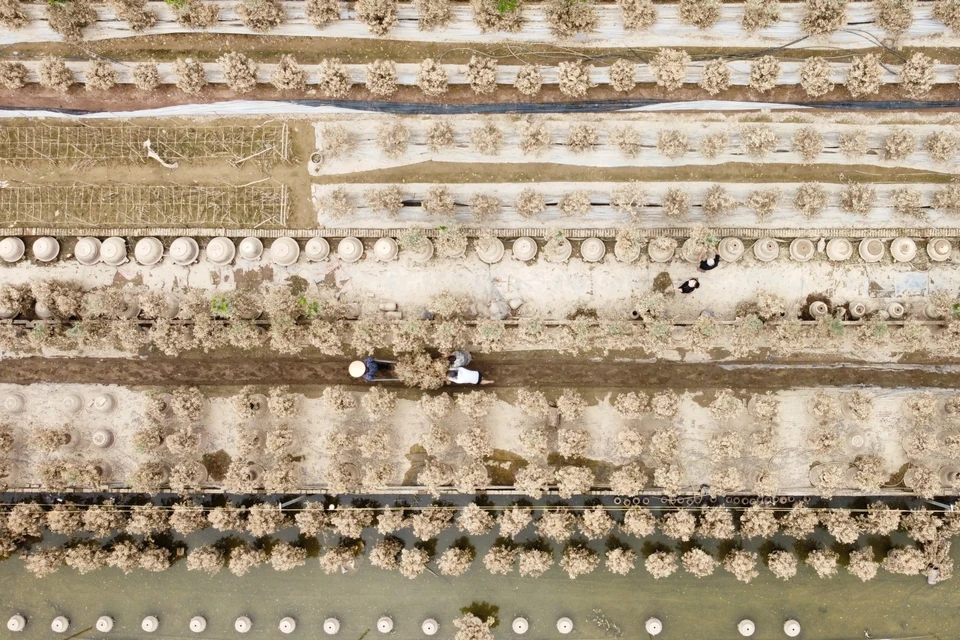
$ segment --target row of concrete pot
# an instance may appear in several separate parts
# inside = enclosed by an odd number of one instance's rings
[[[851,259],[856,251],[862,260],[869,263],[878,262],[883,259],[888,251],[895,262],[910,262],[918,255],[918,244],[913,238],[899,237],[889,241],[889,247],[885,241],[877,238],[868,238],[860,240],[855,250],[854,243],[845,238],[821,239],[817,241],[807,238],[797,238],[791,241],[788,248],[790,258],[799,262],[805,262],[811,260],[817,252],[823,252],[829,260],[839,262]],[[774,238],[761,238],[755,242],[752,248],[755,257],[760,261],[768,262],[778,259],[781,251],[780,243]],[[717,251],[724,261],[737,261],[745,252],[744,242],[738,238],[729,237],[721,240],[718,244]],[[953,249],[952,243],[943,237],[927,241],[926,252],[931,261],[940,262],[948,260],[951,256]]]
[[[657,617],[649,617],[644,624],[645,631],[651,636],[656,636],[663,632],[663,623]],[[26,627],[26,618],[18,613],[8,619],[7,630],[13,632],[22,632]],[[57,616],[51,623],[51,629],[54,633],[63,634],[70,629],[70,620],[64,616]],[[141,631],[154,634],[159,628],[159,618],[151,615],[141,619]],[[104,615],[99,618],[94,626],[101,633],[108,633],[114,629],[115,621],[111,616]],[[738,623],[737,630],[740,635],[746,637],[754,635],[756,628],[755,622],[745,618]],[[207,620],[200,615],[192,617],[187,628],[194,633],[203,633],[207,627]],[[239,633],[248,633],[254,625],[249,616],[240,616],[235,620],[234,630]],[[529,623],[525,617],[517,617],[512,621],[511,628],[516,635],[525,635],[529,629]],[[797,637],[801,631],[800,624],[791,618],[784,623],[783,630],[786,637]],[[281,619],[278,628],[283,634],[292,634],[296,628],[296,620],[289,616]],[[394,626],[393,620],[388,616],[382,616],[377,622],[377,630],[383,634],[392,633]],[[338,619],[330,617],[323,622],[323,630],[328,635],[336,635],[341,627]],[[421,629],[426,636],[433,636],[439,631],[439,623],[431,618],[423,621]],[[566,635],[573,631],[573,621],[568,617],[561,617],[556,624],[557,632]]]
[[[96,395],[88,404],[83,397],[75,393],[69,393],[62,396],[59,400],[60,407],[68,414],[74,414],[87,406],[100,413],[111,413],[116,407],[116,399],[112,394],[106,393]],[[20,392],[12,392],[4,395],[0,401],[0,408],[4,413],[17,414],[22,413],[26,408],[26,398]]]
[[[294,238],[282,237],[274,240],[268,250],[270,261],[281,266],[291,266],[303,255],[308,261],[323,261],[330,257],[331,247],[327,238],[311,237],[302,249]],[[237,247],[232,239],[221,236],[210,239],[205,248],[206,259],[211,264],[225,266],[238,259],[258,262],[266,251],[262,241],[255,237],[243,238]],[[128,261],[126,242],[122,237],[111,237],[102,241],[93,237],[78,238],[73,255],[81,264],[90,265],[100,262],[112,266],[118,266]],[[854,243],[844,238],[815,241],[809,238],[796,238],[790,242],[788,250],[793,261],[807,262],[820,250],[832,261],[846,261],[854,256]],[[888,251],[896,262],[911,262],[919,252],[916,241],[905,236],[890,241],[889,249],[883,240],[871,238],[861,240],[856,250],[865,262],[879,262]],[[670,262],[679,253],[681,258],[693,262],[700,260],[700,250],[688,249],[695,246],[690,239],[678,248],[676,240],[668,239],[664,241],[651,241],[648,245],[648,254],[652,262]],[[173,239],[167,251],[175,265],[191,265],[200,258],[200,246],[195,238],[183,236]],[[137,241],[133,251],[136,262],[146,266],[158,264],[164,257],[165,247],[157,237],[144,237]],[[38,262],[52,262],[60,254],[60,244],[55,238],[47,236],[35,239],[30,250]],[[498,238],[488,238],[476,244],[477,256],[489,265],[498,262],[505,256],[505,244]],[[342,262],[353,263],[361,259],[365,252],[363,242],[354,236],[339,240],[335,254]],[[26,251],[24,241],[16,237],[7,237],[0,241],[0,260],[11,264],[22,259]],[[779,258],[781,251],[780,242],[773,238],[762,238],[753,243],[753,255],[760,261],[769,262]],[[375,243],[371,253],[377,261],[388,262],[398,258],[400,249],[396,239],[382,236]],[[536,239],[524,236],[514,240],[511,249],[513,258],[523,261],[533,260],[540,250]],[[740,260],[746,249],[744,241],[735,237],[725,237],[718,243],[717,250],[724,261]],[[580,244],[580,257],[587,262],[600,262],[606,254],[606,244],[599,238],[586,238]],[[927,242],[926,253],[932,261],[944,261],[950,258],[953,248],[950,240],[939,238]],[[573,245],[564,238],[553,244],[547,259],[554,262],[564,262],[572,256]],[[618,260],[631,263],[640,257],[641,243],[617,244],[614,250]],[[422,237],[419,249],[406,252],[415,262],[425,262],[434,256],[434,243]]]

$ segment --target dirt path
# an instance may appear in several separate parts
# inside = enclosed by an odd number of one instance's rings
[[[474,364],[487,378],[496,380],[494,387],[529,386],[539,387],[668,388],[688,389],[718,387],[766,390],[811,386],[869,385],[889,388],[923,386],[949,388],[956,387],[958,366],[902,365],[865,366],[861,365],[696,364],[598,361],[527,353],[520,356],[478,356]],[[118,359],[74,358],[30,358],[0,362],[0,383],[27,384],[45,382],[117,384],[137,386],[190,384],[200,386],[259,384],[319,385],[352,383],[346,372],[349,359],[325,360],[230,358],[219,358],[209,360],[180,358]]]

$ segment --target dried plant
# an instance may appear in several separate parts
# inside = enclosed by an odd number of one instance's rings
[[[248,93],[257,87],[257,71],[258,65],[250,58],[242,53],[234,52],[228,52],[219,58],[218,62],[221,67],[225,81],[230,89],[239,93]]]
[[[548,0],[543,7],[544,15],[553,35],[558,38],[569,38],[579,33],[590,33],[596,29],[598,20],[592,0]]]
[[[271,76],[270,82],[277,90],[284,91],[303,91],[306,87],[306,72],[298,64],[293,56],[288,54],[283,54]]]
[[[656,8],[652,0],[617,0],[617,3],[621,10],[623,27],[625,31],[645,31],[651,27],[655,23],[657,15]]]
[[[778,0],[748,0],[744,4],[744,8],[741,20],[741,25],[744,31],[752,33],[772,26],[780,21],[780,8]]]
[[[860,97],[878,93],[882,84],[884,71],[879,58],[876,54],[866,54],[866,55],[854,58],[850,63],[844,84],[852,97]]]
[[[811,218],[819,216],[821,212],[825,209],[828,203],[827,195],[823,186],[818,183],[803,183],[798,188],[793,201],[794,207],[806,217]]]
[[[317,67],[317,89],[322,96],[329,98],[341,98],[347,95],[351,86],[351,82],[348,74],[346,68],[338,58],[323,59]]]
[[[542,75],[539,66],[531,64],[524,64],[517,72],[514,82],[514,86],[522,95],[531,97],[537,95],[541,91],[543,82]]]
[[[417,10],[418,16],[418,29],[422,31],[430,31],[448,26],[454,17],[449,0],[416,0],[414,4]]]
[[[176,77],[176,85],[184,94],[193,95],[200,93],[207,84],[206,76],[202,64],[198,61],[188,58],[184,59],[180,58],[175,61],[174,66],[174,70]]]
[[[728,553],[723,562],[724,569],[731,573],[739,582],[749,583],[760,574],[756,568],[758,561],[758,554],[740,549],[734,549]]]
[[[473,91],[480,95],[485,95],[493,93],[497,85],[497,63],[495,59],[490,57],[473,55],[467,66],[466,77]]]
[[[868,214],[873,207],[876,197],[876,192],[874,188],[868,184],[856,183],[850,183],[841,190],[839,202],[840,207],[843,212],[856,214],[862,216]]]
[[[932,88],[935,81],[934,69],[939,62],[919,52],[913,54],[901,67],[899,75],[901,92],[907,97],[914,100],[919,100],[928,94]]]
[[[731,70],[725,60],[721,59],[716,59],[707,62],[703,67],[702,72],[702,76],[699,86],[706,91],[709,95],[713,96],[729,88],[731,83]]]
[[[42,58],[37,69],[37,73],[39,78],[39,82],[42,87],[52,89],[60,93],[67,93],[74,82],[74,78],[72,73],[67,67],[63,59],[58,57],[50,56]],[[65,6],[57,4],[47,6]],[[76,3],[70,2],[69,6]]]
[[[470,4],[473,11],[474,22],[478,25],[483,33],[494,31],[504,31],[514,33],[519,32],[524,24],[524,20],[522,12],[523,4],[522,0],[505,4],[499,3],[495,0],[471,0]]]
[[[697,27],[698,29],[705,30],[714,26],[720,20],[720,12],[722,5],[720,0],[680,0],[677,9],[678,18],[681,23]]]
[[[558,86],[561,93],[566,96],[574,98],[580,98],[584,97],[589,89],[597,85],[590,79],[590,71],[593,67],[584,67],[581,61],[577,60],[573,61],[566,61],[560,62],[557,68],[558,76]]]
[[[636,79],[636,64],[628,60],[622,59],[618,59],[609,67],[608,72],[611,86],[618,92],[628,92],[633,90],[637,84]]]
[[[767,92],[775,88],[779,79],[781,71],[781,66],[779,60],[772,56],[768,55],[759,58],[752,63],[750,74],[750,87],[755,90],[761,93]]]
[[[805,0],[805,8],[800,23],[801,32],[811,35],[827,35],[842,28],[846,25],[847,19],[846,8],[847,0]]]
[[[663,551],[656,551],[645,558],[645,568],[650,575],[657,579],[665,578],[675,573],[679,566],[675,554]]]
[[[831,70],[828,62],[822,57],[815,56],[805,59],[801,65],[799,72],[800,78],[800,83],[805,92],[812,97],[819,97],[833,90],[834,86],[830,79]]]
[[[0,85],[8,89],[19,89],[26,85],[27,70],[23,63],[10,61],[2,61],[0,64]],[[21,3],[17,0],[17,5]]]
[[[446,93],[448,86],[448,76],[445,70],[435,61],[429,58],[421,62],[417,75],[417,84],[426,95],[433,97]]]
[[[650,64],[650,69],[656,80],[658,86],[662,86],[668,91],[674,91],[682,87],[686,77],[686,70],[691,60],[689,55],[684,50],[661,48]],[[699,0],[687,0],[695,3]]]
[[[88,0],[72,0],[68,2],[53,2],[46,5],[46,17],[50,28],[61,36],[67,43],[77,43],[83,40],[83,30],[97,22],[97,14]]]
[[[372,34],[382,37],[385,36],[397,24],[397,5],[395,0],[358,0],[355,6],[356,12],[356,19],[366,25]]]

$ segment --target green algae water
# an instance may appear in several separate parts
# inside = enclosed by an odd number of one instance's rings
[[[214,576],[187,571],[182,560],[162,574],[136,571],[126,576],[111,568],[80,575],[67,567],[42,580],[29,575],[17,557],[0,563],[2,636],[17,639],[63,637],[98,638],[239,638],[233,624],[238,615],[250,616],[254,627],[242,638],[323,638],[322,621],[335,616],[342,624],[337,637],[346,640],[375,640],[377,618],[389,614],[396,624],[391,636],[397,640],[423,638],[421,622],[434,617],[441,626],[436,638],[452,638],[456,630],[451,621],[474,601],[486,601],[499,607],[501,623],[493,632],[499,638],[514,637],[509,621],[521,614],[531,622],[526,638],[560,638],[555,626],[558,617],[569,616],[575,624],[569,639],[648,638],[642,624],[650,615],[660,618],[665,628],[660,638],[702,640],[738,638],[737,622],[747,617],[756,623],[756,640],[784,638],[782,624],[791,617],[802,624],[801,638],[831,640],[870,638],[960,638],[960,585],[955,578],[931,588],[923,577],[894,576],[881,570],[875,580],[864,584],[841,568],[838,577],[820,580],[811,568],[801,565],[797,576],[788,582],[778,581],[761,565],[759,577],[745,585],[723,570],[700,580],[680,570],[667,579],[655,580],[639,565],[626,577],[612,575],[601,567],[591,574],[572,580],[556,566],[539,578],[489,575],[478,557],[469,573],[452,579],[428,572],[413,580],[371,567],[364,558],[354,573],[325,575],[314,557],[304,567],[279,573],[266,564],[239,578],[224,570]],[[5,620],[17,612],[28,618],[26,631],[14,634],[5,630]],[[68,633],[58,637],[50,631],[50,621],[59,614],[72,620]],[[117,625],[108,635],[91,628],[100,615],[112,615]],[[139,622],[147,615],[157,615],[161,625],[155,634],[142,633]],[[209,624],[203,634],[191,634],[187,625],[193,615],[203,615]],[[298,629],[288,637],[276,629],[283,616],[295,617]],[[594,623],[597,611],[620,630],[620,636]],[[477,540],[481,555],[490,545],[485,536]]]

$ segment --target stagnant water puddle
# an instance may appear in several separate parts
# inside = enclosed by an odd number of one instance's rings
[[[377,637],[376,620],[388,614],[395,622],[392,637],[402,640],[422,638],[421,622],[434,617],[441,626],[436,638],[452,638],[456,631],[451,621],[474,601],[486,601],[499,607],[500,624],[493,632],[499,638],[511,637],[510,620],[521,614],[530,622],[529,638],[558,638],[556,619],[567,615],[575,622],[571,640],[611,638],[648,638],[642,623],[652,615],[663,621],[662,638],[709,640],[738,637],[736,623],[746,617],[756,622],[756,639],[784,638],[783,622],[791,617],[800,622],[804,639],[911,638],[960,638],[960,591],[955,580],[928,587],[924,577],[897,576],[881,571],[876,579],[865,584],[842,569],[835,579],[819,579],[809,567],[801,566],[797,577],[787,582],[777,580],[764,568],[751,584],[743,584],[723,570],[701,580],[680,571],[667,579],[655,580],[640,566],[627,577],[614,576],[602,569],[572,581],[556,565],[539,579],[490,575],[477,564],[463,577],[447,578],[426,573],[414,580],[370,567],[365,560],[353,574],[325,575],[314,558],[298,570],[282,573],[264,565],[237,579],[225,570],[214,577],[187,571],[182,561],[164,573],[133,572],[129,576],[109,568],[82,576],[66,568],[41,581],[27,573],[18,557],[0,563],[0,580],[4,594],[0,612],[3,621],[18,612],[29,619],[24,633],[0,632],[5,638],[51,638],[50,623],[57,614],[69,617],[72,626],[63,637],[102,638],[145,638],[140,626],[143,616],[154,615],[161,621],[156,638],[235,638],[234,621],[240,615],[250,616],[254,626],[246,638],[287,638],[276,629],[282,616],[294,616],[298,626],[292,637],[321,638],[323,620],[332,616],[340,620],[339,637],[351,640]],[[102,634],[91,628],[100,615],[114,616],[116,625],[110,634]],[[193,615],[203,615],[208,621],[207,631],[197,637],[187,629]],[[621,632],[602,629],[594,620],[598,612]]]

